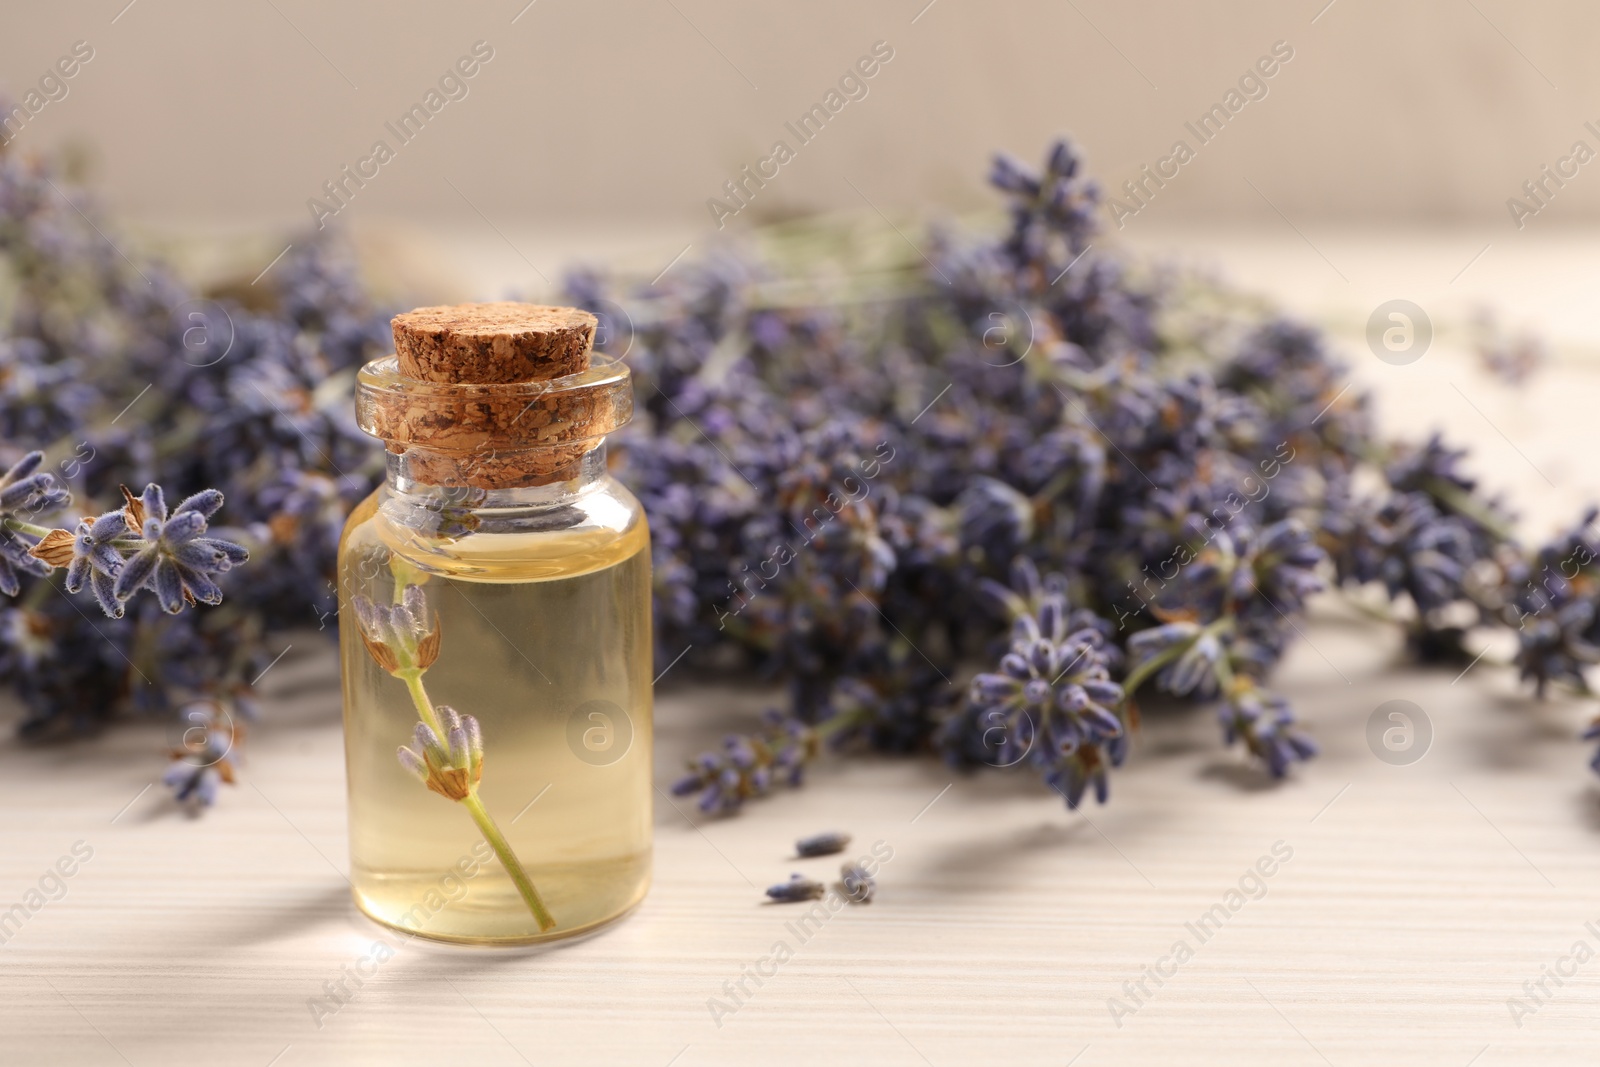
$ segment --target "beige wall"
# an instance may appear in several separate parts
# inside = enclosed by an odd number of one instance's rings
[[[1260,193],[1296,221],[1447,221],[1512,230],[1504,201],[1581,137],[1600,150],[1584,119],[1600,120],[1599,10],[1573,0],[1532,5],[1503,0],[1338,0],[1311,24],[1325,0],[1185,2],[935,0],[776,2],[772,0],[537,0],[512,24],[524,1],[365,4],[270,0],[100,0],[78,4],[13,3],[0,44],[4,86],[19,95],[81,39],[95,55],[14,139],[18,150],[81,140],[93,145],[100,181],[119,210],[156,219],[310,221],[306,201],[345,165],[358,162],[393,121],[481,38],[495,56],[351,201],[350,217],[453,221],[484,216],[509,223],[653,220],[674,225],[711,225],[705,203],[743,164],[756,164],[781,137],[797,152],[733,225],[772,211],[862,207],[862,194],[884,210],[982,205],[980,178],[993,147],[1033,157],[1056,131],[1075,133],[1098,174],[1116,184],[1165,154],[1184,129],[1279,39],[1295,54],[1213,143],[1204,146],[1131,225],[1277,218]],[[880,39],[895,53],[814,142],[803,146],[785,129]],[[1549,229],[1600,218],[1600,162],[1584,167],[1530,226]]]

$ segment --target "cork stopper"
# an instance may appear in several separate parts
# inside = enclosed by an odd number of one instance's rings
[[[357,421],[364,431],[383,440],[389,452],[402,456],[408,477],[427,484],[497,489],[546,484],[575,477],[583,456],[632,417],[630,372],[619,360],[591,354],[596,317],[582,310],[505,302],[419,309],[393,318],[396,355],[370,363],[358,374]]]
[[[420,308],[394,317],[391,322],[399,367],[405,376],[426,381],[456,383],[513,383],[564,377],[588,368],[598,318],[581,309],[512,302],[497,302]]]

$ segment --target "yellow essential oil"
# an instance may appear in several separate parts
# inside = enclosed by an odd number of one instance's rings
[[[627,369],[598,356],[580,372],[539,381],[485,384],[411,381],[392,356],[363,370],[357,400],[361,425],[389,442],[389,478],[347,522],[340,549],[341,648],[350,815],[351,880],[357,906],[378,921],[429,937],[471,943],[522,943],[570,936],[620,917],[643,898],[650,877],[652,789],[650,557],[647,523],[636,499],[605,472],[603,434],[627,421]],[[488,405],[508,412],[485,446],[439,430],[480,416]],[[529,403],[563,418],[553,434],[550,420],[517,418]]]

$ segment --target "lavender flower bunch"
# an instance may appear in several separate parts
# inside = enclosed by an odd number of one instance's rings
[[[207,522],[223,505],[223,495],[218,490],[205,490],[183,500],[169,515],[162,488],[151,483],[138,498],[123,486],[124,507],[78,523],[76,530],[42,528],[8,516],[3,520],[8,531],[41,538],[28,549],[28,555],[52,568],[65,568],[65,591],[78,594],[87,582],[105,615],[122,619],[126,602],[142,589],[153,591],[165,613],[177,614],[192,603],[220,604],[224,596],[216,579],[250,557],[247,549],[231,541],[207,536]],[[34,470],[44,459],[41,451],[27,455],[0,482],[9,484],[19,471]],[[17,591],[14,573],[9,587],[0,579],[0,587],[13,596]],[[0,490],[0,512],[5,508],[5,490]],[[47,475],[33,475],[34,479],[54,479]]]
[[[44,527],[20,517],[69,507],[72,497],[50,472],[39,470],[45,454],[36,450],[22,457],[0,477],[0,591],[15,598],[21,591],[21,575],[43,577],[63,568],[65,592],[78,594],[87,582],[105,615],[115,620],[124,617],[126,603],[142,590],[152,591],[167,614],[177,614],[194,603],[219,604],[224,596],[215,579],[249,559],[248,549],[231,541],[207,536],[207,520],[223,506],[223,496],[218,490],[205,490],[187,498],[169,515],[161,488],[151,483],[138,498],[123,486],[124,507],[78,523],[76,530]]]
[[[87,584],[106,617],[123,619],[128,601],[142,591],[152,592],[164,612],[173,616],[196,604],[218,605],[224,597],[217,579],[250,557],[246,548],[231,541],[208,536],[208,521],[224,504],[222,493],[210,488],[185,499],[169,514],[162,489],[152,483],[137,497],[123,486],[124,507],[79,521],[75,529],[45,527],[25,519],[70,506],[71,496],[51,472],[41,470],[45,453],[36,450],[24,456],[0,477],[0,591],[14,598],[22,592],[22,575],[45,579],[58,569],[66,572],[61,584],[67,594],[79,594]],[[219,782],[235,780],[230,754],[238,729],[217,710],[191,720],[191,729],[185,732],[185,748],[173,753],[174,761],[162,779],[178,801],[194,808],[214,803]]]
[[[657,530],[657,630],[663,658],[732,649],[792,691],[781,721],[815,732],[820,747],[942,752],[960,765],[1031,766],[1074,808],[1091,790],[1101,802],[1139,724],[1130,694],[1148,681],[1171,695],[1218,703],[1226,736],[1277,776],[1315,750],[1279,703],[1258,712],[1258,684],[1284,650],[1327,556],[1310,536],[1373,444],[1362,398],[1341,399],[1342,372],[1309,331],[1273,320],[1235,329],[1204,371],[1170,355],[1192,342],[1174,335],[1164,306],[1174,299],[1155,281],[1135,281],[1112,256],[1089,257],[1097,192],[1064,142],[1037,173],[1008,158],[995,165],[994,182],[1010,201],[1009,228],[994,242],[937,233],[930,256],[884,272],[886,292],[797,301],[773,266],[716,259],[660,288],[617,294],[592,273],[573,276],[573,296],[614,317],[625,306],[643,418],[624,444],[624,477],[639,488]],[[706,811],[728,812],[771,788],[760,734],[728,738],[723,751],[696,758],[679,789],[700,794]],[[975,655],[993,664],[962,691],[954,680]],[[1011,632],[993,651],[995,605]]]
[[[278,243],[241,277],[200,291],[118,233],[67,169],[6,147],[0,149],[0,251],[7,295],[0,317],[0,462],[13,465],[0,488],[0,592],[0,680],[22,703],[21,736],[32,741],[82,736],[133,716],[175,718],[191,738],[166,778],[175,798],[204,808],[236,771],[244,724],[255,717],[263,675],[285,651],[292,627],[333,632],[335,551],[344,518],[381,475],[383,461],[351,421],[349,393],[356,367],[387,350],[386,317],[357,285],[351,264],[335,244],[301,238],[260,278]],[[55,520],[71,496],[81,508]],[[201,723],[190,721],[195,707],[212,709]],[[126,496],[122,485],[152,488]]]
[[[823,751],[939,755],[963,765],[1028,767],[1072,805],[1107,797],[1110,772],[1137,752],[1138,701],[1197,705],[1219,720],[1221,739],[1271,778],[1289,773],[1316,748],[1270,680],[1318,589],[1384,595],[1415,656],[1461,670],[1486,627],[1517,634],[1517,668],[1536,694],[1590,693],[1587,673],[1600,656],[1600,538],[1586,519],[1545,545],[1523,546],[1507,509],[1475,483],[1463,454],[1440,439],[1390,442],[1374,432],[1370,404],[1320,335],[1200,278],[1123,259],[1096,230],[1099,190],[1064,140],[1035,168],[1003,156],[991,171],[1005,220],[989,233],[947,226],[882,234],[815,226],[766,232],[759,255],[720,249],[649,284],[582,270],[569,275],[566,298],[599,314],[606,349],[627,357],[636,385],[636,421],[613,442],[616,474],[639,494],[651,519],[658,663],[676,678],[733,671],[784,687],[784,707],[690,764],[675,791],[717,814],[795,784]],[[333,560],[343,519],[381,475],[383,459],[348,418],[354,369],[387,350],[386,318],[330,244],[300,240],[260,278],[196,291],[156,261],[123,257],[69,176],[0,150],[0,254],[16,283],[0,333],[0,448],[28,459],[0,484],[0,587],[17,599],[0,617],[0,679],[23,699],[29,738],[85,732],[127,712],[167,713],[209,700],[227,723],[246,720],[289,627],[333,628]],[[479,773],[472,732],[417,704],[431,735],[414,737],[402,760],[446,797]],[[404,671],[422,665],[427,629],[403,602],[361,616],[362,631]],[[169,513],[161,493],[74,525],[34,526],[65,497],[115,502],[121,485],[156,484],[190,495]],[[61,591],[71,583],[120,617],[91,623]],[[207,486],[228,496],[227,536],[205,529],[217,513]],[[216,789],[179,773],[172,788],[204,802]],[[248,549],[251,581],[233,580]]]
[[[1213,710],[1223,739],[1271,778],[1287,775],[1317,748],[1270,679],[1318,590],[1382,589],[1413,653],[1427,662],[1461,661],[1472,629],[1512,625],[1520,636],[1519,667],[1537,687],[1578,683],[1600,648],[1600,564],[1588,533],[1531,553],[1514,540],[1511,515],[1466,473],[1462,454],[1436,438],[1420,444],[1382,440],[1373,429],[1370,403],[1316,331],[1252,306],[1205,280],[1124,261],[1095,233],[1099,192],[1070,143],[1057,143],[1038,170],[1002,156],[990,176],[1008,211],[997,235],[935,228],[921,241],[829,231],[767,234],[762,258],[716,254],[653,285],[618,283],[593,270],[570,275],[567,295],[601,315],[604,333],[634,368],[639,418],[619,442],[619,475],[638,491],[653,521],[658,657],[678,678],[736,663],[788,687],[789,703],[773,721],[693,760],[678,790],[728,814],[801,771],[764,755],[776,730],[810,731],[817,750],[941,753],[961,766],[1031,767],[1071,805],[1107,797],[1109,773],[1129,756],[1141,721],[1133,698],[1198,704]],[[848,268],[848,289],[816,281]]]

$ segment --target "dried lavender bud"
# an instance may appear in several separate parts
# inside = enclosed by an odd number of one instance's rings
[[[448,765],[450,761],[448,751],[435,731],[426,723],[418,722],[414,729],[414,742],[418,752],[424,755],[429,765]]]
[[[220,771],[214,766],[198,765],[182,760],[171,763],[162,778],[162,783],[172,790],[175,800],[195,811],[212,805],[216,801],[222,779]]]
[[[853,904],[870,904],[875,894],[876,886],[875,880],[861,865],[854,863],[847,863],[841,866],[841,881],[840,886],[841,894]]]
[[[465,739],[469,757],[468,767],[475,782],[481,778],[484,755],[482,732],[478,720],[472,715],[463,716],[463,723],[465,730]]]
[[[426,670],[436,662],[441,646],[442,633],[437,613],[430,613],[422,590],[417,585],[407,585],[400,602],[392,605],[379,605],[361,594],[354,595],[351,604],[366,649],[380,667],[391,673],[412,668]]]
[[[413,774],[422,782],[426,784],[429,774],[426,762],[413,751],[405,746],[399,746],[397,755],[398,760],[402,767]]]
[[[766,894],[772,901],[780,903],[791,903],[817,899],[824,895],[826,888],[823,883],[807,878],[799,873],[794,873],[789,881],[771,886],[766,890]]]
[[[837,832],[826,832],[798,840],[795,847],[798,856],[804,858],[835,854],[844,850],[851,841],[851,835]]]
[[[434,711],[445,734],[443,739],[428,723],[418,722],[413,731],[413,748],[399,747],[396,758],[402,767],[419,778],[429,789],[449,799],[458,801],[466,798],[481,779],[483,760],[481,727],[474,716],[461,714],[448,705],[438,705]]]
[[[202,700],[192,702],[181,711],[182,721],[186,724],[184,749],[172,752],[173,760],[162,777],[162,783],[171,790],[175,800],[193,815],[216,803],[221,783],[234,783],[235,775],[231,754],[240,733],[232,717],[216,701]],[[193,740],[197,733],[201,737],[197,744]]]

